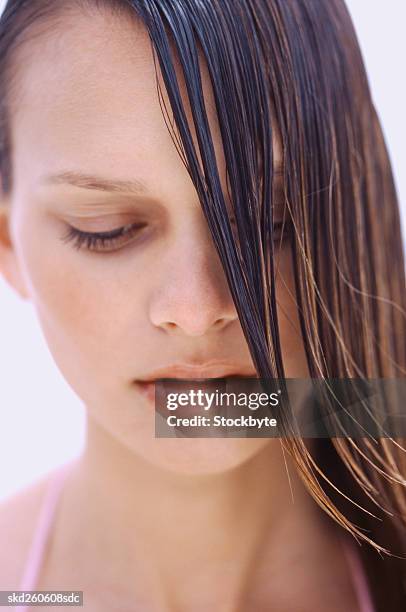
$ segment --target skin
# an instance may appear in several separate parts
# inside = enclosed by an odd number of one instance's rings
[[[85,591],[86,610],[131,609],[135,602],[145,610],[262,610],[272,598],[276,610],[321,610],[327,598],[351,611],[354,602],[347,574],[332,534],[327,529],[277,439],[155,439],[153,409],[135,387],[133,381],[174,362],[201,363],[220,358],[255,376],[255,371],[237,314],[193,185],[165,126],[156,92],[154,68],[147,34],[138,23],[81,13],[69,16],[69,28],[54,27],[37,42],[22,47],[15,58],[18,86],[14,92],[12,119],[14,186],[10,198],[2,202],[0,232],[0,262],[3,275],[21,296],[33,302],[48,345],[62,374],[83,401],[88,419],[87,445],[65,485],[54,530],[53,543],[40,576],[39,589],[68,585]],[[304,377],[308,375],[296,308],[289,248],[285,244],[277,256],[278,315],[286,377]],[[85,231],[106,231],[141,220],[149,227],[143,236],[112,252],[88,252],[62,240],[69,223]],[[68,171],[114,180],[142,182],[143,194],[111,192],[51,182],[45,177]],[[203,85],[222,183],[226,192],[225,167],[207,71],[202,61]],[[275,141],[276,165],[282,154]],[[331,571],[338,577],[332,586]]]

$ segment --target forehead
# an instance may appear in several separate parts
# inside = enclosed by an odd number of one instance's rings
[[[150,39],[142,23],[136,19],[99,10],[90,13],[77,10],[49,23],[44,31],[21,46],[14,59],[17,73],[15,95],[11,102],[12,162],[17,186],[19,176],[34,180],[44,173],[58,172],[62,169],[76,170],[125,180],[135,175],[153,188],[177,187],[173,183],[179,177],[179,187],[187,175],[184,168],[181,180],[179,170],[182,164],[162,114],[162,107],[166,108],[171,118],[171,112],[158,61],[154,64]],[[225,168],[214,100],[206,65],[200,55],[200,62],[205,103],[222,181],[225,185]],[[186,114],[199,158],[191,112],[179,63],[175,60],[175,69]],[[162,96],[161,104],[157,90],[157,76]]]

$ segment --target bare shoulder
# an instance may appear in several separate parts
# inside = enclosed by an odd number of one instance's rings
[[[39,514],[42,502],[50,480],[54,474],[54,470],[3,500],[0,505],[0,590],[12,590],[18,587]]]

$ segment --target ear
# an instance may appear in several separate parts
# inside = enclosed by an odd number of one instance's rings
[[[5,201],[0,192],[0,273],[13,289],[19,294],[22,299],[29,299],[29,295],[22,272],[20,263],[13,242],[10,229],[10,207],[9,203]]]

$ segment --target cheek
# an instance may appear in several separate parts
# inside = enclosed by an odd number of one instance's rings
[[[103,387],[105,391],[116,383],[118,377],[124,378],[126,373],[123,364],[130,352],[128,346],[131,336],[135,337],[143,322],[142,309],[142,300],[138,298],[133,289],[123,276],[128,273],[118,274],[121,265],[113,258],[95,254],[91,256],[59,241],[53,234],[46,236],[45,232],[35,231],[35,224],[23,224],[18,236],[19,254],[36,311],[49,348],[61,372],[79,395],[87,397],[92,388]],[[138,284],[135,289],[140,297],[147,290]],[[131,348],[132,352],[137,345],[133,342]]]

